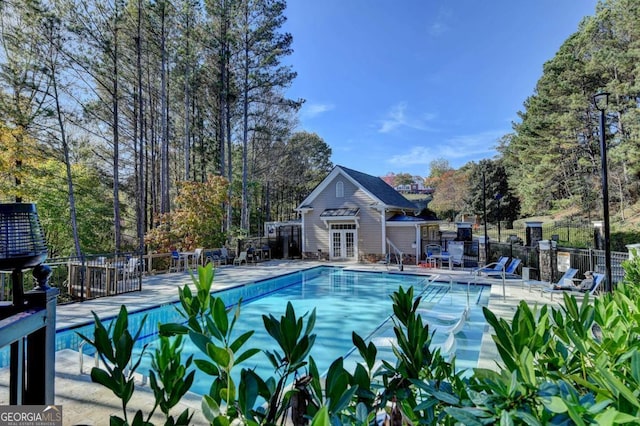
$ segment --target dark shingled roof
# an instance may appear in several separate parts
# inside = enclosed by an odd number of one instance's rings
[[[380,178],[350,169],[343,166],[337,166],[339,167],[352,178],[358,182],[361,186],[381,200],[386,205],[403,209],[410,209],[414,210],[418,208],[414,203],[408,200]]]
[[[438,221],[437,217],[432,215],[428,216],[413,216],[399,213],[386,220],[389,222],[409,222],[432,221]]]

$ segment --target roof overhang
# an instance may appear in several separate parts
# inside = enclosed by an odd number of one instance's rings
[[[423,217],[415,216],[404,214],[397,214],[386,220],[386,226],[391,227],[405,227],[412,226],[435,225],[439,225],[442,221],[437,219],[435,220]]]
[[[320,218],[325,224],[327,227],[329,222],[355,222],[357,227],[359,224],[359,216],[360,208],[336,208],[332,209],[326,209],[320,214]]]
[[[313,206],[309,205],[302,205],[295,209],[294,210],[300,213],[309,213],[307,212],[313,211]]]

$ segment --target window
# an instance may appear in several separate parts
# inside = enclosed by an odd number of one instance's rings
[[[338,181],[336,184],[336,198],[343,198],[344,196],[344,185],[342,181]]]
[[[357,229],[356,225],[355,224],[347,223],[339,223],[337,224],[331,224],[331,229],[334,230],[353,230]]]

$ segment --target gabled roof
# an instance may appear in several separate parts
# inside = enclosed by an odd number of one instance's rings
[[[417,206],[403,196],[379,177],[372,176],[358,171],[341,166],[336,166],[340,168],[351,177],[370,193],[376,196],[380,201],[388,206],[414,210],[416,210]]]
[[[310,208],[312,202],[320,192],[324,190],[329,183],[339,174],[344,176],[370,196],[373,202],[380,204],[384,207],[412,211],[418,210],[418,207],[399,193],[380,178],[373,176],[351,169],[337,165],[313,191],[303,201],[300,205],[297,210]]]

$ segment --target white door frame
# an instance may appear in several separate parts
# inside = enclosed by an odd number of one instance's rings
[[[329,238],[330,260],[357,260],[358,246],[357,248],[358,237],[357,226],[353,223],[335,223],[330,225],[329,234]]]

